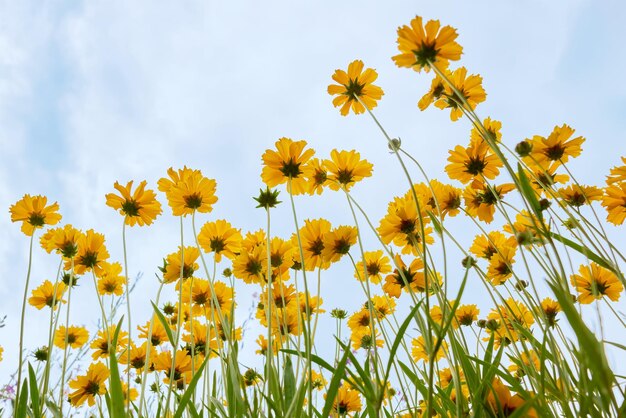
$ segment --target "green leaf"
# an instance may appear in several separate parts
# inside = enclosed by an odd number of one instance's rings
[[[529,203],[532,210],[541,223],[543,223],[543,215],[540,204],[536,196],[536,194],[530,183],[530,182],[523,169],[520,163],[518,161],[518,176],[519,180],[520,192],[526,199]],[[538,228],[540,225],[537,225]]]
[[[550,232],[546,235],[560,242],[574,250],[583,255],[590,260],[610,270],[615,273],[619,276],[621,276],[621,272],[614,265],[584,246],[580,245],[573,241],[558,234]]]
[[[346,350],[344,354],[339,362],[331,380],[327,393],[325,403],[323,409],[322,416],[327,417],[329,416],[337,393],[339,389],[341,381],[344,377],[344,374],[348,357],[350,350]]]
[[[15,418],[25,418],[27,415],[28,390],[28,383],[26,377],[23,382],[22,387],[20,391],[19,402],[16,408],[15,414]]]
[[[174,418],[181,418],[188,404],[191,397],[195,390],[199,380],[202,375],[202,372],[209,358],[207,355],[201,365],[195,373],[184,393],[180,399],[177,409],[174,415]]]
[[[109,391],[111,398],[111,408],[110,413],[112,418],[126,418],[124,395],[119,372],[117,358],[115,350],[124,317],[122,316],[117,324],[115,332],[111,342],[111,346],[109,349],[110,373],[110,384]]]
[[[31,402],[33,417],[36,418],[40,418],[41,416],[40,403],[40,399],[36,375],[30,363],[28,363],[29,382],[30,390]]]
[[[291,405],[293,399],[296,391],[296,381],[294,373],[292,364],[291,357],[286,357],[284,368],[285,376],[284,374],[283,380],[284,394],[285,404],[287,407]]]
[[[174,347],[176,346],[171,329],[167,320],[156,305],[152,302],[151,303],[156,314],[159,320],[162,324],[165,329],[168,339],[173,348]]]

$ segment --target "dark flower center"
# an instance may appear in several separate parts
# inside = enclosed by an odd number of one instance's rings
[[[132,200],[126,200],[122,205],[122,212],[128,216],[133,217],[137,216],[139,215],[139,211],[141,207],[136,201]]]
[[[314,176],[314,180],[316,185],[322,185],[326,182],[327,178],[327,173],[324,171],[316,171]]]
[[[185,206],[190,209],[194,209],[194,210],[198,208],[202,205],[202,198],[198,193],[194,193],[183,197],[185,204]]]
[[[422,43],[418,49],[412,51],[415,56],[416,61],[414,65],[425,66],[429,65],[429,62],[435,62],[436,58],[439,51],[435,47],[435,43],[430,44]]]
[[[78,259],[78,264],[80,264],[88,268],[92,268],[97,265],[98,259],[98,254],[99,253],[95,252],[87,251],[83,256]]]
[[[298,178],[298,176],[303,173],[300,169],[300,163],[296,163],[293,158],[290,158],[288,162],[283,162],[283,166],[280,170],[286,178],[287,177],[294,178]]]
[[[401,221],[400,226],[400,231],[403,233],[408,234],[406,235],[413,233],[415,229],[415,220],[413,220],[405,219]]]
[[[254,275],[256,276],[260,275],[260,274],[262,270],[262,264],[257,260],[250,260],[246,265],[246,273],[247,271],[250,275]]]
[[[84,391],[89,394],[91,395],[95,395],[99,394],[99,392],[100,386],[98,382],[91,381],[90,380],[84,388]]]
[[[345,185],[350,183],[354,181],[353,180],[352,170],[339,170],[337,174],[337,180],[340,184],[344,184]]]
[[[379,274],[380,272],[380,266],[377,264],[379,263],[370,263],[372,264],[367,264],[367,272],[369,276],[375,276]]]
[[[321,238],[316,239],[311,245],[308,250],[316,256],[319,256],[322,252],[324,248],[324,246],[323,242]]]
[[[466,171],[465,169],[466,172],[475,176],[483,172],[483,171],[486,166],[485,160],[479,157],[470,157],[470,159],[465,163]]]
[[[557,144],[544,150],[544,155],[549,159],[554,161],[558,160],[564,155],[565,149],[561,144]]]
[[[347,240],[343,239],[339,239],[341,240],[336,241],[334,247],[334,252],[337,254],[346,254],[348,253],[350,248],[350,244]]]
[[[210,241],[210,247],[214,252],[219,253],[224,250],[226,244],[222,238],[212,238]]]
[[[37,213],[33,213],[29,216],[28,221],[32,226],[39,227],[43,226],[45,222],[45,217],[43,214],[36,212]]]
[[[346,91],[344,94],[350,97],[351,99],[356,100],[356,98],[361,96],[362,95],[362,91],[365,85],[366,84],[360,84],[358,81],[358,77],[353,80],[350,80],[349,84],[344,87],[346,87]]]

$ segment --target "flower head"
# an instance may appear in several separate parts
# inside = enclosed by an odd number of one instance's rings
[[[192,277],[194,272],[200,268],[196,261],[200,255],[197,247],[187,246],[183,248],[180,246],[178,251],[168,255],[165,261],[165,267],[161,269],[163,273],[163,279],[165,283],[170,283],[179,280],[180,278],[185,279]]]
[[[195,212],[208,213],[212,211],[212,206],[216,203],[218,199],[215,195],[216,187],[216,181],[203,176],[200,170],[191,170],[185,168],[176,172],[171,168],[167,171],[171,179],[163,178],[159,180],[159,189],[166,192],[168,203],[172,210],[173,216],[186,216]]]
[[[589,265],[581,265],[579,269],[579,274],[575,274],[570,277],[571,282],[576,288],[579,295],[578,299],[581,304],[589,304],[595,300],[598,300],[605,296],[614,301],[618,301],[625,288],[615,273],[593,262]]]
[[[28,236],[32,236],[36,228],[41,228],[45,225],[56,225],[60,220],[62,215],[58,214],[59,206],[56,202],[47,206],[47,197],[39,195],[33,196],[26,194],[18,201],[10,207],[11,219],[12,222],[22,222],[21,231]]]
[[[74,270],[75,274],[81,275],[93,269],[97,275],[103,272],[103,262],[109,258],[109,254],[104,244],[105,238],[103,234],[97,233],[90,228],[85,234],[80,236],[78,242],[78,250],[74,259]],[[71,270],[72,263],[70,259],[65,261],[65,270]]]
[[[623,224],[626,217],[626,181],[622,181],[622,182],[609,185],[605,190],[605,194],[602,200],[602,206],[608,211],[607,220],[615,225],[619,225]]]
[[[29,304],[40,310],[46,306],[55,309],[60,302],[66,303],[61,299],[66,289],[66,285],[62,282],[57,282],[56,285],[47,280],[45,280],[40,286],[32,291],[32,295],[29,299]]]
[[[262,156],[263,166],[261,177],[264,183],[269,187],[274,187],[280,184],[287,183],[287,188],[293,195],[304,194],[307,190],[307,180],[304,175],[304,167],[315,152],[313,149],[305,149],[307,144],[305,140],[294,141],[289,138],[284,137],[275,142],[276,150],[266,150]]]
[[[353,150],[349,151],[338,151],[335,149],[331,151],[331,160],[324,160],[323,164],[328,174],[328,184],[331,189],[338,190],[341,188],[348,190],[357,182],[372,175],[372,171],[373,165],[366,160],[361,160],[359,153]]]
[[[83,233],[71,225],[68,224],[63,227],[55,228],[48,230],[40,239],[41,246],[49,253],[54,251],[62,255],[64,258],[69,259],[75,256],[78,250],[78,242]]]
[[[233,228],[229,222],[225,220],[217,220],[213,222],[207,222],[201,229],[198,235],[198,241],[203,250],[208,253],[212,252],[215,253],[215,261],[220,262],[223,255],[232,261],[239,252],[241,247],[242,236],[240,230]]]
[[[376,107],[378,99],[379,101],[384,93],[382,89],[372,83],[377,79],[378,75],[374,69],[368,68],[363,71],[364,63],[360,60],[355,60],[349,64],[347,72],[343,70],[337,69],[332,77],[334,81],[338,83],[329,85],[327,90],[330,95],[336,96],[333,100],[334,107],[341,107],[340,112],[345,117],[351,109],[356,115],[365,112],[365,106],[370,110]]]
[[[89,406],[95,405],[95,397],[104,394],[106,390],[105,382],[108,378],[110,373],[107,367],[103,363],[99,362],[90,364],[86,374],[84,375],[77,376],[77,378],[69,383],[70,388],[75,389],[74,391],[69,394],[69,401],[74,406],[81,406],[86,400]]]
[[[154,191],[149,189],[144,189],[147,183],[144,179],[132,194],[131,192],[133,181],[129,181],[125,187],[115,181],[114,187],[121,195],[110,193],[106,195],[106,204],[116,210],[125,216],[125,223],[131,226],[138,225],[140,226],[149,225],[162,213],[161,204],[156,199],[156,195]]]
[[[565,124],[561,126],[555,126],[553,130],[547,138],[537,135],[532,138],[532,150],[529,156],[523,159],[530,165],[539,165],[544,168],[553,162],[560,164],[567,162],[570,157],[574,158],[580,155],[582,151],[581,145],[586,140],[581,136],[572,139],[575,130]]]
[[[86,328],[84,327],[71,326],[67,328],[64,326],[59,326],[56,331],[54,335],[54,345],[62,349],[63,349],[68,345],[72,348],[76,349],[82,347],[86,343],[89,338],[89,334]]]
[[[416,16],[410,23],[410,27],[406,25],[399,27],[397,31],[398,37],[397,42],[400,53],[392,58],[398,67],[403,67],[412,68],[418,72],[423,69],[428,73],[431,65],[435,65],[438,69],[444,69],[448,67],[450,60],[454,61],[459,60],[462,53],[462,47],[455,41],[458,36],[456,30],[450,26],[441,27],[439,20],[429,20],[424,26],[422,17]]]
[[[111,263],[105,261],[101,263],[101,271],[98,275],[98,281],[97,283],[99,295],[112,295],[114,294],[118,296],[122,295],[123,291],[123,287],[126,283],[126,277],[122,273],[122,266],[119,262]]]
[[[469,110],[474,110],[478,104],[486,100],[486,93],[482,85],[482,77],[479,75],[467,75],[467,68],[461,67],[452,72],[445,70],[445,76],[454,87],[454,91],[451,86],[444,82],[444,91],[434,103],[435,106],[441,109],[451,108],[450,118],[453,122],[457,120],[464,114],[462,109]],[[466,109],[468,105],[470,109]]]

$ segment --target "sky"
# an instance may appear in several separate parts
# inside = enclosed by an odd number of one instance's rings
[[[396,29],[418,15],[456,27],[464,53],[460,64],[483,76],[488,101],[478,106],[478,114],[503,121],[503,141],[511,146],[532,135],[547,135],[555,125],[569,124],[587,139],[582,156],[570,165],[582,183],[599,184],[626,153],[626,83],[621,83],[626,66],[623,41],[626,37],[626,7],[619,1],[431,2],[307,2],[111,1],[41,2],[0,0],[0,208],[5,208],[0,220],[0,317],[7,315],[6,326],[0,329],[0,343],[6,350],[0,366],[0,386],[16,364],[20,305],[28,257],[28,240],[10,220],[7,208],[26,194],[44,194],[60,204],[63,222],[105,233],[111,258],[121,261],[121,217],[105,204],[105,194],[113,191],[114,181],[146,180],[153,189],[169,167],[190,166],[217,180],[218,201],[212,213],[199,219],[199,223],[224,217],[245,232],[264,227],[265,216],[252,199],[261,187],[261,154],[282,136],[306,140],[322,159],[334,148],[357,150],[374,165],[374,176],[354,187],[354,196],[376,221],[384,215],[389,199],[406,191],[406,182],[375,125],[366,115],[342,117],[325,91],[333,71],[358,58],[377,70],[385,95],[374,112],[392,136],[401,138],[404,148],[418,158],[431,177],[442,179],[449,149],[468,141],[470,125],[464,120],[452,124],[447,112],[432,108],[422,113],[415,104],[430,86],[430,76],[395,67],[390,57],[396,54]],[[148,306],[157,289],[156,268],[178,245],[178,224],[160,194],[165,212],[152,227],[128,229],[129,275],[144,274],[131,298],[139,306]],[[344,196],[329,191],[316,198],[300,197],[296,202],[300,219],[326,217],[335,225],[352,223]],[[353,286],[350,267],[343,265],[322,280],[326,310],[340,305],[353,310],[363,301],[340,296]],[[85,283],[76,294],[72,320],[92,327],[98,317],[90,313],[96,300],[92,287]],[[36,247],[31,284],[54,279],[58,260]],[[276,209],[275,233],[287,238],[293,229],[285,192],[283,205]],[[27,330],[46,328],[47,311],[28,310]],[[243,315],[254,302],[254,290],[240,288],[238,302]],[[28,332],[25,346],[33,348],[44,343],[35,332]],[[624,246],[623,231],[608,226],[608,233]],[[461,235],[468,245],[474,235]],[[136,314],[144,323],[150,314]],[[192,234],[187,220],[185,234]]]

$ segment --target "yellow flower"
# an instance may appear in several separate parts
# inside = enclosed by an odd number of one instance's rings
[[[192,312],[195,314],[209,314],[213,306],[218,306],[223,316],[230,316],[233,305],[234,294],[233,289],[229,287],[224,283],[216,280],[213,284],[214,295],[212,292],[209,280],[194,278],[192,286],[192,280],[188,280],[183,284],[182,297],[183,302],[188,303],[192,306]]]
[[[479,220],[489,223],[493,221],[493,216],[495,212],[495,204],[507,193],[515,189],[514,184],[505,184],[498,186],[486,186],[480,189],[476,189],[470,186],[465,189],[464,196],[467,213],[473,217],[478,217]]]
[[[556,323],[556,316],[561,310],[560,304],[556,301],[550,298],[545,298],[541,303],[541,309],[543,312],[549,325],[554,326]]]
[[[363,266],[363,262],[361,259],[357,260],[357,268],[355,271],[354,277],[361,281],[365,281],[367,277],[372,283],[376,284],[380,283],[384,274],[391,272],[391,267],[389,258],[383,255],[383,250],[378,250],[376,251],[364,252],[365,264],[365,272]]]
[[[179,246],[179,249],[176,253],[172,253],[168,255],[165,261],[165,267],[161,269],[163,273],[163,279],[165,283],[170,283],[179,280],[181,277],[181,265],[182,267],[182,279],[187,279],[193,276],[194,272],[200,268],[196,261],[200,255],[197,247],[187,246],[183,248]]]
[[[155,356],[154,361],[155,370],[159,371],[163,371],[166,377],[163,380],[164,383],[169,383],[172,378],[176,383],[176,387],[181,389],[184,388],[184,383],[188,383],[191,379],[191,373],[192,369],[191,358],[186,350],[176,350],[174,361],[172,358],[172,353],[168,351],[164,351]],[[172,374],[172,362],[174,362],[174,370]]]
[[[445,84],[442,78],[438,75],[436,75],[431,82],[431,86],[429,90],[418,102],[418,107],[422,112],[434,102],[438,100],[445,92]]]
[[[380,320],[389,315],[394,313],[396,308],[396,300],[392,299],[385,296],[378,296],[374,295],[370,302],[372,305],[373,311],[376,317]],[[364,306],[364,308],[369,310],[367,302]]]
[[[488,260],[497,252],[497,249],[506,246],[511,247],[515,247],[517,243],[514,237],[507,237],[501,232],[497,231],[493,231],[485,235],[477,235],[474,240],[469,250],[470,252],[478,257],[484,258]]]
[[[305,140],[298,141],[294,141],[289,138],[284,137],[277,140],[275,144],[277,151],[271,150],[266,150],[262,156],[263,166],[261,177],[264,183],[269,187],[275,187],[280,184],[287,183],[287,190],[294,195],[304,194],[307,190],[307,180],[304,175],[304,167],[315,152],[313,149],[304,150],[307,144]]]
[[[343,417],[347,415],[352,415],[352,413],[360,411],[362,407],[360,396],[357,390],[352,388],[345,380],[342,385],[338,390],[333,403],[332,411],[336,413],[339,416]],[[326,399],[326,394],[324,396]]]
[[[429,206],[431,206],[434,213],[439,214],[440,210],[442,218],[449,214],[452,217],[457,215],[460,211],[462,194],[461,190],[448,184],[444,184],[436,180],[431,180],[430,184],[433,190],[434,194],[432,198],[432,203],[429,199]]]
[[[326,269],[330,266],[330,261],[323,258],[322,253],[324,249],[324,238],[331,230],[331,223],[325,219],[307,220],[304,221],[304,225],[299,231],[304,257],[304,264],[301,260],[299,250],[295,252],[294,257],[296,261],[303,265],[305,270],[311,271],[317,268]],[[294,245],[297,249],[298,242],[295,233],[291,239]]]
[[[512,298],[508,298],[503,305],[499,305],[488,314],[488,319],[496,322],[498,326],[494,329],[486,328],[491,333],[496,333],[495,341],[498,346],[502,343],[508,344],[519,340],[520,336],[516,327],[523,327],[529,329],[534,322],[534,318],[532,312],[522,302],[516,301]],[[486,342],[490,339],[486,337]]]
[[[459,305],[454,314],[457,321],[452,324],[456,327],[459,325],[465,326],[469,326],[478,319],[478,316],[480,312],[476,304],[470,304],[468,305]]]
[[[64,326],[60,326],[56,331],[54,335],[54,345],[62,349],[64,349],[67,343],[71,348],[79,348],[83,346],[87,341],[89,337],[89,334],[86,328],[83,327],[71,326],[67,328]]]
[[[81,231],[75,228],[71,225],[68,224],[61,228],[54,228],[47,231],[40,239],[41,246],[49,253],[55,251],[67,259],[74,257],[78,250],[78,242],[81,236],[83,235]]]
[[[2,346],[0,346],[0,363],[3,359],[3,354],[4,350]]]
[[[593,262],[589,266],[581,265],[579,269],[579,274],[575,274],[570,277],[571,282],[579,294],[578,301],[583,304],[589,304],[595,300],[607,296],[610,300],[615,301],[619,300],[621,294],[624,290],[624,286],[615,273]]]
[[[322,259],[330,263],[339,261],[341,257],[349,252],[351,246],[357,243],[357,231],[356,227],[348,226],[340,226],[324,235],[323,242],[324,247],[322,251]]]
[[[130,368],[134,369],[138,374],[142,372],[146,369],[146,366],[149,368],[152,366],[155,350],[151,348],[150,357],[146,365],[146,361],[147,341],[138,347],[133,343],[131,341],[130,349],[124,351],[121,355],[119,360],[119,364],[124,365],[130,365]]]
[[[80,375],[69,383],[70,388],[75,389],[74,391],[69,394],[69,402],[74,406],[81,406],[86,400],[89,406],[95,405],[95,396],[103,395],[106,391],[105,381],[108,379],[110,373],[107,367],[103,363],[99,362],[97,363],[91,363],[85,375]]]
[[[486,93],[482,85],[482,77],[478,75],[473,75],[467,76],[467,71],[465,67],[461,67],[452,72],[445,70],[446,77],[457,91],[453,91],[451,87],[447,84],[444,85],[444,93],[434,102],[435,106],[441,109],[451,108],[451,112],[450,117],[452,121],[458,120],[463,114],[462,109],[468,106],[472,110],[476,109],[476,105],[486,100]],[[467,105],[462,102],[466,101]]]
[[[485,133],[480,130],[475,126],[472,129],[470,133],[470,143],[479,143],[484,142],[484,135],[489,135],[493,142],[498,143],[500,142],[502,137],[501,130],[502,124],[500,121],[494,120],[488,117],[483,121],[483,125],[487,132]]]
[[[270,259],[272,270],[272,277],[277,278],[280,280],[289,280],[289,274],[285,275],[292,266],[294,257],[298,251],[297,245],[295,247],[292,240],[285,240],[279,237],[275,237],[271,239],[270,246]]]
[[[310,379],[311,385],[314,389],[316,389],[320,391],[323,390],[327,383],[326,379],[324,377],[321,373],[319,373],[314,370],[312,370]]]
[[[32,295],[29,299],[29,304],[40,310],[47,306],[56,309],[59,303],[66,303],[61,299],[66,289],[66,285],[62,282],[58,282],[55,290],[55,285],[48,280],[45,280],[40,286],[32,291]]]
[[[215,180],[203,176],[200,170],[192,170],[185,168],[176,172],[171,168],[167,171],[171,179],[163,178],[159,180],[159,189],[166,192],[168,203],[172,210],[173,216],[185,216],[195,212],[208,213],[212,211],[212,206],[219,199],[215,196],[216,184]]]
[[[536,164],[530,164],[526,161],[527,165],[531,167],[532,171],[525,170],[526,175],[531,181],[531,185],[537,194],[539,196],[544,195],[550,198],[552,194],[547,192],[553,189],[554,184],[563,184],[569,182],[569,176],[566,174],[557,174],[556,171],[560,165],[558,162],[549,163],[546,167],[537,166]]]
[[[458,36],[456,30],[450,26],[441,27],[439,20],[430,20],[423,26],[422,17],[416,16],[410,23],[410,27],[405,25],[398,28],[397,32],[398,36],[397,42],[400,53],[392,58],[398,67],[403,67],[412,68],[418,72],[423,69],[428,73],[431,65],[435,65],[438,69],[444,69],[448,67],[450,60],[454,61],[459,60],[462,53],[462,47],[455,41]]]
[[[366,350],[372,350],[374,347],[374,345],[379,348],[384,346],[384,342],[382,338],[377,338],[381,335],[378,329],[376,329],[375,342],[373,339],[372,330],[368,327],[364,328],[356,329],[352,331],[350,338],[352,345],[353,350],[363,349]]]
[[[152,320],[152,324],[151,343],[153,346],[157,346],[164,342],[168,341],[167,333],[165,328],[161,322],[155,314]],[[150,329],[151,322],[148,320],[144,326],[137,326],[137,330],[139,331],[138,338],[147,339]]]
[[[363,308],[350,316],[347,322],[349,328],[354,332],[361,329],[365,329],[369,330],[371,325],[371,318],[369,313],[369,309]]]
[[[113,193],[106,194],[106,204],[124,215],[126,224],[132,226],[136,224],[140,226],[149,225],[162,213],[161,205],[156,199],[156,195],[154,191],[149,189],[144,190],[147,183],[144,179],[139,185],[132,195],[131,190],[133,181],[129,181],[125,187],[120,185],[116,180],[114,187],[120,194],[119,196]]]
[[[606,184],[609,185],[626,181],[626,157],[621,157],[623,165],[613,167],[610,171],[610,175],[607,176]]]
[[[39,195],[33,196],[26,194],[18,201],[10,207],[11,219],[12,222],[22,222],[21,231],[28,236],[32,236],[36,228],[41,228],[45,225],[56,225],[60,220],[62,216],[58,213],[59,205],[55,202],[47,207],[47,197]]]
[[[494,285],[499,285],[505,283],[508,278],[512,276],[513,272],[512,267],[516,250],[516,247],[505,246],[498,248],[498,252],[496,252],[490,259],[487,274],[487,279]]]
[[[608,213],[607,220],[615,225],[619,225],[623,224],[626,217],[626,180],[620,183],[612,184],[605,189],[605,195],[602,199],[602,204]]]
[[[487,406],[495,416],[508,416],[514,413],[518,409],[523,408],[526,401],[518,394],[512,396],[509,388],[504,385],[499,378],[494,378],[490,386],[490,392],[487,398]],[[537,418],[538,416],[534,408],[530,407],[525,410],[524,416],[530,418]]]
[[[326,168],[318,158],[311,158],[306,165],[302,168],[303,174],[307,180],[307,193],[311,195],[316,194],[321,194],[324,188],[329,183],[328,178],[328,172]]]
[[[591,204],[592,201],[600,201],[603,197],[603,192],[600,188],[593,186],[571,185],[565,188],[559,189],[557,193],[566,204],[576,207],[579,207],[585,204]]]
[[[257,338],[256,342],[259,348],[259,349],[255,351],[256,354],[267,355],[268,349],[268,342],[265,336],[261,334]],[[283,339],[281,338],[272,338],[272,356],[276,356],[282,347],[282,343]]]
[[[443,340],[434,356],[432,352],[437,344],[436,338],[432,337],[430,339],[430,346],[426,341],[423,336],[420,335],[419,337],[412,340],[412,350],[411,352],[413,360],[416,362],[423,360],[427,363],[433,355],[435,362],[436,361],[440,360],[444,355],[447,348],[447,343]]]
[[[91,229],[81,235],[78,240],[78,250],[74,260],[74,270],[75,274],[81,275],[88,271],[93,270],[97,276],[103,272],[103,262],[109,258],[109,254],[104,244],[105,238],[103,234],[97,233]],[[65,270],[71,270],[72,263],[70,259],[65,261]]]
[[[348,65],[348,71],[337,69],[332,76],[333,80],[339,84],[330,84],[327,89],[328,93],[333,96],[338,96],[333,99],[334,108],[341,106],[340,113],[345,117],[351,109],[356,115],[365,112],[364,104],[370,111],[377,106],[377,102],[384,94],[383,90],[372,83],[377,79],[378,75],[374,69],[368,68],[363,71],[364,63],[360,60],[355,60]]]
[[[386,244],[393,243],[402,248],[402,254],[418,255],[418,247],[422,245],[422,226],[419,222],[423,222],[423,231],[426,237],[425,242],[429,245],[435,241],[430,234],[432,233],[432,228],[424,225],[431,221],[426,212],[427,200],[421,194],[417,194],[421,214],[420,212],[418,215],[417,206],[411,193],[401,197],[396,197],[388,206],[387,213],[381,221],[377,230],[382,240]]]
[[[450,162],[444,169],[450,178],[458,180],[465,184],[472,182],[473,188],[478,188],[484,183],[485,179],[493,180],[499,175],[499,168],[504,165],[497,156],[493,154],[489,146],[486,142],[471,142],[467,148],[457,145],[454,150],[449,151],[450,157],[446,160]]]
[[[525,370],[532,370],[536,373],[540,372],[541,366],[539,357],[534,349],[529,351],[524,351],[520,353],[520,359],[511,359],[515,362],[509,366],[508,370],[517,377],[522,377],[527,374]]]
[[[123,287],[126,283],[126,278],[122,274],[122,267],[120,263],[116,262],[114,263],[102,262],[101,265],[102,270],[98,276],[98,291],[100,295],[112,295],[114,294],[118,296],[122,295],[123,291]]]
[[[202,227],[198,236],[198,241],[203,250],[208,253],[215,252],[215,261],[220,263],[222,255],[233,260],[240,251],[242,238],[240,230],[232,227],[230,223],[225,220],[217,220],[213,222],[208,222]]]
[[[109,339],[112,339],[116,331],[116,325],[113,325],[108,328],[108,331],[102,330],[98,331],[97,337],[91,342],[90,348],[95,350],[92,354],[92,358],[95,360],[99,358],[108,358],[109,354]],[[118,337],[117,344],[115,348],[116,351],[127,348],[128,342],[128,333],[120,330]]]
[[[556,126],[547,138],[535,135],[531,141],[532,149],[530,156],[526,157],[525,160],[532,160],[531,164],[537,164],[544,167],[552,162],[563,163],[567,162],[571,156],[573,158],[580,155],[582,151],[581,146],[585,139],[581,136],[571,139],[575,130],[565,124],[560,127]]]
[[[392,274],[386,276],[385,281],[382,287],[383,291],[392,297],[399,298],[402,290],[409,292],[409,286],[413,292],[419,291],[422,292],[425,290],[425,278],[423,270],[423,261],[419,258],[415,258],[408,268],[400,257],[401,256],[397,255],[395,257],[395,264],[397,267]]]
[[[516,214],[515,221],[512,225],[508,224],[508,223],[503,226],[503,230],[508,233],[514,235],[515,239],[518,243],[527,245],[534,244],[542,245],[543,241],[542,234],[539,229],[542,228],[541,223],[534,214],[530,214],[527,210],[522,210]],[[546,224],[545,228],[550,229]]]
[[[359,153],[353,150],[349,151],[338,151],[334,149],[330,153],[331,160],[324,160],[323,164],[328,173],[329,187],[333,190],[340,190],[342,187],[348,190],[357,182],[372,175],[372,171],[373,165],[366,160],[361,160]]]
[[[254,246],[250,251],[243,251],[237,256],[233,262],[233,274],[238,278],[249,284],[252,283],[264,284],[266,282],[267,268],[267,255],[265,245]]]

